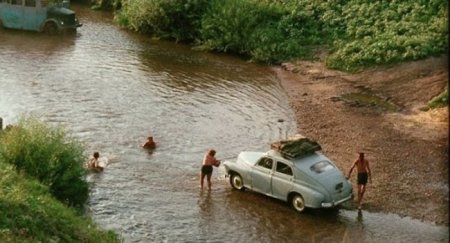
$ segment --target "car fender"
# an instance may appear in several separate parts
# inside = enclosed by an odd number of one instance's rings
[[[314,188],[307,187],[303,185],[295,184],[292,191],[288,194],[288,198],[285,200],[290,201],[291,196],[295,194],[299,194],[303,197],[305,204],[306,207],[313,208],[319,208],[321,207],[321,203],[324,201],[325,197],[323,194],[313,189]]]
[[[225,170],[227,175],[231,175],[232,173],[236,173],[240,175],[242,177],[244,184],[245,187],[248,187],[250,185],[251,181],[251,179],[249,175],[249,170],[250,168],[245,163],[241,164],[239,164],[235,162],[225,161],[224,164]]]

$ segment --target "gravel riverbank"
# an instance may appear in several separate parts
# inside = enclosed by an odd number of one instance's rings
[[[370,211],[379,211],[393,213],[403,216],[407,216],[442,225],[449,225],[448,211],[449,207],[448,166],[448,107],[426,111],[421,110],[430,99],[440,94],[448,82],[447,56],[380,68],[369,69],[356,74],[350,74],[327,69],[323,63],[301,61],[283,64],[274,69],[289,97],[297,119],[299,133],[314,139],[321,144],[325,154],[336,163],[338,167],[346,173],[360,150],[364,151],[371,166],[373,179],[367,190],[364,201],[363,208]],[[351,178],[356,192],[356,172]]]

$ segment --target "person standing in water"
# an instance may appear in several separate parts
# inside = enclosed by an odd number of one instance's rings
[[[215,158],[216,151],[212,149],[210,149],[205,155],[202,162],[201,172],[200,179],[200,186],[202,190],[203,188],[204,181],[205,175],[207,178],[208,188],[210,191],[211,187],[211,178],[213,170],[213,166],[219,167],[218,166],[220,165],[220,161]]]
[[[362,199],[364,195],[366,189],[366,185],[369,178],[370,183],[372,182],[371,177],[371,171],[369,165],[369,161],[364,158],[364,153],[360,152],[359,154],[359,158],[353,163],[350,169],[348,174],[347,179],[351,177],[351,173],[356,166],[358,172],[357,176],[358,198],[358,209],[361,210],[362,203]]]

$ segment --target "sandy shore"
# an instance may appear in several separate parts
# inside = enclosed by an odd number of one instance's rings
[[[427,111],[420,110],[430,99],[438,95],[448,83],[447,57],[440,57],[388,67],[370,69],[356,74],[350,74],[327,69],[321,62],[304,62],[286,63],[274,69],[289,97],[296,116],[299,132],[318,141],[322,146],[325,154],[336,163],[338,167],[346,173],[360,150],[364,151],[371,165],[373,180],[368,186],[363,206],[368,211],[393,213],[443,225],[449,225],[448,146],[448,107]],[[356,192],[356,172],[351,178]]]

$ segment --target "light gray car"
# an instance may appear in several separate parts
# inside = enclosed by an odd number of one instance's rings
[[[270,150],[267,152],[241,152],[236,161],[226,161],[223,163],[232,187],[239,190],[249,189],[290,203],[296,211],[302,212],[307,208],[329,208],[334,207],[352,198],[352,185],[344,176],[342,172],[324,155],[321,152],[317,151],[305,157],[294,159],[285,159],[277,150]]]

